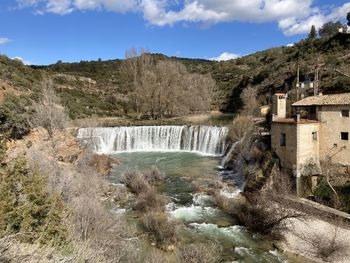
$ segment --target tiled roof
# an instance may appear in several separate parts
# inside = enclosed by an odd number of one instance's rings
[[[350,105],[350,93],[342,93],[342,94],[322,95],[308,97],[301,100],[291,105],[294,106],[306,106],[327,105]]]
[[[273,123],[279,123],[296,124],[313,124],[318,123],[320,122],[316,120],[302,119],[299,121],[298,121],[294,118],[280,118],[278,119],[273,121]]]

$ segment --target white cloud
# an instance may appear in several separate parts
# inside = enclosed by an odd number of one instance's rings
[[[18,5],[20,8],[29,7],[33,7],[36,9],[36,13],[41,14],[48,13],[52,13],[61,15],[65,15],[77,10],[85,11],[86,10],[105,10],[109,11],[122,13],[136,9],[138,0],[17,0]]]
[[[35,8],[37,12],[42,13],[49,12],[64,15],[72,12],[78,10],[84,11],[89,10],[104,10],[121,13],[130,12],[139,12],[143,13],[144,18],[149,24],[159,26],[172,25],[176,23],[183,22],[210,24],[233,21],[260,23],[265,22],[277,22],[281,30],[287,35],[294,35],[308,32],[313,24],[318,28],[326,22],[339,19],[343,19],[350,10],[350,1],[341,6],[320,8],[313,5],[316,0],[246,0],[242,1],[236,0],[17,0],[20,7],[26,7],[31,6]]]
[[[3,45],[8,43],[12,41],[11,40],[5,37],[0,37],[0,45]]]
[[[72,0],[72,7],[79,10],[99,10],[103,9],[108,11],[124,13],[125,12],[134,10],[138,8],[138,5],[136,0]]]
[[[298,34],[307,33],[310,31],[312,25],[315,25],[316,29],[318,29],[327,22],[332,21],[341,20],[345,18],[348,11],[350,11],[350,2],[348,2],[339,7],[334,8],[330,10],[324,11],[322,12],[321,10],[315,9],[315,12],[314,12],[308,16],[301,19],[294,17],[282,20],[279,22],[279,26],[286,35],[294,35]]]
[[[22,62],[23,64],[28,65],[32,65],[32,62],[24,59],[20,57],[17,56],[17,57],[12,58],[12,60],[17,60]]]
[[[209,60],[220,61],[226,61],[239,58],[240,56],[240,55],[232,53],[225,52],[220,55],[220,56],[212,58]]]

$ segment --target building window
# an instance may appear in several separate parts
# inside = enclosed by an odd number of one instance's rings
[[[349,139],[349,133],[347,132],[341,132],[341,140],[346,141],[350,140]]]
[[[313,141],[317,141],[317,136],[318,136],[317,132],[312,132],[312,137]]]
[[[341,116],[344,117],[349,117],[349,110],[342,110],[341,112]]]
[[[280,146],[286,146],[286,134],[285,133],[281,133],[280,142]]]

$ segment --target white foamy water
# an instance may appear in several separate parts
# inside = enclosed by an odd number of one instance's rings
[[[240,255],[241,256],[245,256],[249,255],[250,256],[254,256],[254,252],[253,254],[252,249],[244,247],[235,247],[234,252]]]
[[[232,145],[230,149],[224,157],[221,162],[221,163],[220,167],[224,168],[225,166],[231,158],[231,157],[233,153],[236,149],[237,146],[239,145],[240,141],[235,142],[233,145]]]
[[[193,194],[193,204],[199,206],[204,207],[213,205],[214,202],[212,196],[206,194],[200,193],[197,193]]]
[[[221,212],[220,211],[216,209],[211,207],[207,207],[197,206],[193,205],[188,207],[180,207],[176,208],[175,204],[171,205],[170,204],[167,206],[169,215],[174,219],[181,220],[185,222],[192,222],[201,221],[205,220],[210,217],[216,217],[214,216]]]
[[[89,139],[95,152],[102,154],[109,154],[121,152],[154,152],[158,151],[165,152],[175,152],[179,151],[196,152],[206,155],[221,156],[225,153],[226,143],[225,141],[228,131],[227,127],[205,126],[139,126],[135,127],[96,128],[80,128],[78,134],[78,139]]]
[[[228,227],[219,227],[218,225],[209,223],[191,223],[190,226],[195,229],[195,230],[213,238],[223,238],[229,240],[234,243],[238,243],[242,242],[245,238],[245,228],[241,226],[236,225]]]
[[[239,197],[241,195],[242,191],[239,189],[235,190],[237,191],[232,191],[228,190],[224,189],[226,190],[222,190],[221,189],[220,194],[223,196],[230,199],[234,199]]]

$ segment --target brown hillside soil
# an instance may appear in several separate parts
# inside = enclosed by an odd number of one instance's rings
[[[82,152],[73,134],[75,130],[71,129],[68,129],[64,131],[55,131],[54,135],[53,140],[49,140],[47,131],[42,128],[35,128],[26,136],[21,140],[12,141],[8,142],[7,146],[8,150],[8,156],[10,160],[23,153],[30,154],[30,149],[33,147],[41,151],[45,151],[53,147],[47,147],[54,145],[55,152],[55,156],[57,156],[57,160],[64,163],[73,163],[78,157]],[[51,155],[49,152],[48,157],[49,159]]]
[[[74,164],[76,160],[80,158],[83,152],[76,138],[76,128],[68,128],[62,131],[55,131],[52,140],[49,140],[48,134],[46,130],[42,128],[35,128],[26,136],[21,140],[7,142],[8,154],[8,162],[13,159],[22,154],[31,155],[34,150],[44,153],[48,159],[53,159],[55,155],[56,161],[63,164],[70,165]],[[111,172],[113,165],[120,164],[117,160],[106,155],[101,155],[93,154],[90,165],[95,168],[96,172],[102,175],[107,175]]]
[[[19,95],[19,92],[12,87],[12,86],[8,84],[4,81],[0,79],[0,103],[3,100],[5,92],[6,93],[12,93],[16,95]]]

